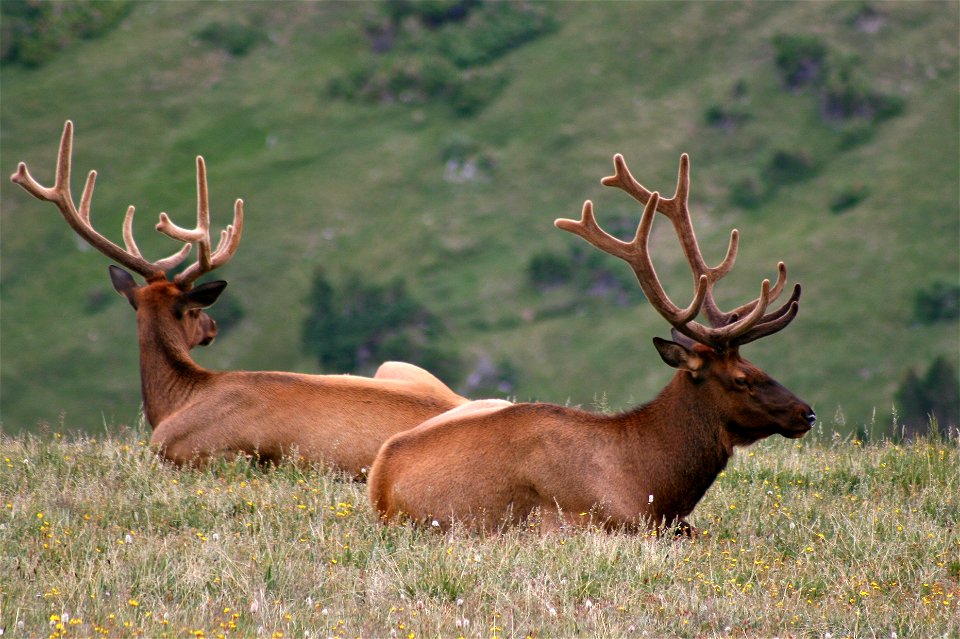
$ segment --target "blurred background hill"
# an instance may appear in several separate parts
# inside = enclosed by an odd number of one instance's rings
[[[960,276],[958,6],[957,2],[677,3],[558,3],[433,0],[422,2],[45,2],[6,0],[1,5],[0,163],[7,177],[23,159],[42,183],[52,183],[62,122],[75,121],[74,193],[91,168],[99,172],[92,217],[98,230],[119,241],[123,211],[136,204],[135,235],[149,259],[172,253],[173,242],[152,230],[160,210],[189,227],[195,215],[194,155],[207,158],[215,232],[229,222],[234,197],[247,202],[244,239],[233,261],[214,275],[231,283],[211,313],[224,328],[215,344],[194,354],[205,367],[367,373],[385,358],[421,362],[465,394],[625,408],[650,399],[672,374],[653,350],[650,337],[669,335],[665,322],[646,305],[627,265],[552,227],[555,217],[576,217],[589,197],[604,228],[631,235],[642,211],[626,194],[600,185],[618,151],[644,186],[672,194],[680,153],[692,156],[691,212],[707,260],[720,261],[732,227],[742,232],[738,265],[716,290],[722,306],[751,300],[782,259],[804,290],[799,316],[786,331],[744,348],[744,354],[813,405],[825,423],[842,431],[889,429],[894,420],[918,425],[931,410],[943,425],[956,422]],[[106,258],[80,243],[51,204],[37,202],[5,178],[0,185],[0,418],[5,432],[30,431],[43,424],[85,432],[134,422],[140,410],[136,328],[132,310],[109,286]],[[654,229],[655,262],[671,296],[684,306],[692,294],[691,278],[671,230],[661,221]]]

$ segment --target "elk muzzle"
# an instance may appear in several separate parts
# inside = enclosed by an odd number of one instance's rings
[[[811,430],[816,423],[817,417],[812,408],[805,404],[803,404],[799,411],[798,417],[794,424],[784,429],[781,433],[784,437],[794,439],[802,437]]]
[[[206,313],[202,313],[197,324],[197,344],[200,346],[207,346],[213,342],[218,333],[218,327],[216,321]]]

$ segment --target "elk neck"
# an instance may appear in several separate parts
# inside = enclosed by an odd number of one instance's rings
[[[167,417],[189,402],[214,374],[198,365],[189,355],[189,347],[181,325],[169,307],[152,307],[148,304],[142,304],[137,312],[142,399],[147,419],[154,428]]]
[[[734,451],[725,434],[722,415],[703,396],[696,381],[685,371],[678,371],[670,382],[655,399],[622,415],[630,441],[628,455],[641,461],[656,451],[655,471],[661,492],[672,496],[683,515],[689,513],[725,467]]]

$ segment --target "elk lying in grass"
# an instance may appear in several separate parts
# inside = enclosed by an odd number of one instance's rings
[[[597,248],[625,260],[632,267],[650,304],[673,326],[673,341],[653,338],[662,361],[679,370],[653,401],[622,414],[604,415],[558,405],[530,403],[464,406],[391,438],[384,444],[371,469],[368,487],[371,502],[384,521],[401,515],[417,522],[435,522],[444,528],[455,521],[486,530],[527,521],[538,512],[543,529],[592,521],[613,529],[655,527],[675,523],[689,530],[684,521],[730,459],[736,446],[745,446],[776,433],[792,439],[807,434],[816,419],[811,407],[738,354],[740,346],[783,329],[797,315],[800,285],[784,305],[768,314],[767,305],[780,294],[786,281],[786,267],[780,262],[777,284],[764,280],[758,298],[730,312],[721,312],[713,298],[713,285],[732,269],[738,248],[738,231],[733,231],[726,258],[715,269],[705,265],[688,213],[689,159],[682,155],[676,194],[669,200],[648,191],[632,177],[619,153],[614,159],[617,173],[601,183],[621,188],[645,206],[635,239],[625,243],[604,232],[596,223],[591,201],[585,203],[580,221],[558,219],[555,226],[578,235]],[[696,290],[692,303],[683,310],[672,303],[659,282],[647,249],[651,226],[658,210],[672,222],[694,275]],[[694,320],[703,312],[710,326]]]
[[[264,461],[276,461],[295,452],[308,461],[320,461],[358,476],[369,466],[384,439],[467,401],[425,370],[403,362],[387,362],[373,378],[345,375],[311,375],[283,372],[207,371],[192,360],[188,351],[195,346],[209,344],[217,334],[216,324],[203,310],[214,303],[227,285],[223,280],[194,285],[195,280],[226,263],[238,248],[242,233],[243,201],[236,200],[233,223],[223,231],[217,248],[211,251],[206,173],[202,157],[197,158],[198,210],[196,229],[184,229],[174,224],[165,213],[161,213],[158,231],[186,244],[174,255],[151,263],[143,258],[132,236],[133,206],[129,206],[123,225],[124,250],[92,228],[89,211],[97,172],[90,171],[78,209],[69,190],[73,126],[68,120],[63,130],[54,187],[43,187],[31,175],[23,162],[11,179],[39,199],[53,202],[76,233],[104,255],[144,277],[147,284],[139,286],[128,272],[111,264],[110,273],[114,286],[136,310],[140,350],[141,389],[145,414],[153,429],[151,442],[167,459],[179,463],[201,461],[213,455],[228,453],[248,454]],[[185,259],[195,241],[198,245],[198,260],[170,280],[168,274]]]

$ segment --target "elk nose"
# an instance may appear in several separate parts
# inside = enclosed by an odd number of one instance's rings
[[[814,411],[810,411],[806,416],[807,422],[811,428],[816,425],[817,417]]]

